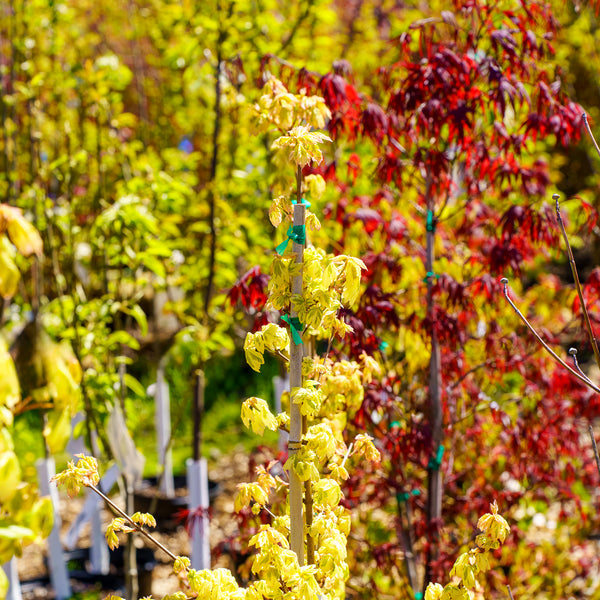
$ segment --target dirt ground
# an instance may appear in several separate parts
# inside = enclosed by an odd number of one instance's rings
[[[220,457],[212,468],[209,467],[209,479],[219,484],[220,490],[212,502],[210,528],[210,545],[213,550],[222,540],[237,532],[236,521],[233,517],[233,505],[237,483],[251,480],[247,453],[240,449],[229,455]],[[47,576],[48,572],[45,564],[46,544],[26,546],[23,556],[16,561],[21,582],[25,582]],[[171,559],[158,548],[155,553],[157,565],[152,572],[152,594],[156,599],[179,590],[177,579],[172,573]],[[160,531],[160,523],[155,534],[159,541],[177,555],[190,555],[190,541],[183,525],[179,525],[171,531]],[[70,500],[64,492],[60,491],[59,507],[62,523],[62,539],[84,504],[85,498],[83,494],[76,498]],[[51,585],[41,582],[28,585],[24,583],[22,591],[24,600],[49,599],[55,597]],[[87,523],[76,547],[83,548],[90,546],[90,527]],[[73,592],[83,592],[95,589],[88,584],[84,585],[71,579]],[[108,525],[113,516],[108,510],[102,510],[103,527]],[[221,556],[212,566],[230,566],[230,559]],[[120,506],[124,507],[124,498],[117,493],[110,498]],[[97,592],[100,598],[116,590],[102,589]],[[186,489],[177,489],[177,495],[186,495]],[[147,545],[137,535],[139,546]]]

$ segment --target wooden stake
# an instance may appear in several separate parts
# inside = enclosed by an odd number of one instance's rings
[[[302,417],[299,405],[293,403],[293,390],[302,386],[302,364],[305,347],[301,344],[296,345],[290,338],[290,437],[288,443],[288,455],[292,457],[299,452],[302,441]],[[297,554],[299,566],[304,564],[304,523],[303,500],[303,488],[302,483],[292,468],[289,473],[290,535],[290,547]],[[305,226],[305,206],[300,203],[301,188],[299,184],[299,201],[294,205],[293,226]],[[292,295],[301,295],[303,276],[301,271],[299,275],[292,278]],[[293,250],[296,257],[294,262],[303,264],[303,257],[304,245],[293,241]],[[297,318],[297,313],[292,307],[289,314],[292,319]],[[301,183],[301,171],[299,167],[298,179]]]

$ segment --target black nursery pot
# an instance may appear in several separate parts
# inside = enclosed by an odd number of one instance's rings
[[[152,593],[152,586],[153,571],[157,564],[153,549],[144,547],[136,549],[137,567],[138,573],[139,597],[150,596]],[[120,576],[124,579],[124,547],[120,546],[110,553],[111,566],[111,570],[113,565]]]
[[[92,573],[88,572],[87,568],[89,560],[90,548],[78,548],[64,552],[67,563],[70,579],[86,585],[94,586],[99,584],[103,590],[108,590],[124,593],[125,588],[124,561],[124,549],[120,547],[110,552],[110,569],[108,574]],[[137,548],[136,553],[140,597],[152,595],[152,583],[153,571],[157,564],[153,550],[149,548]]]
[[[163,531],[172,531],[182,524],[179,514],[188,508],[188,497],[180,495],[170,498],[164,496],[155,489],[158,484],[158,478],[152,477],[143,479],[143,486],[134,492],[134,507],[135,511],[144,512],[150,512],[155,518],[157,522],[157,529]],[[212,503],[221,490],[220,484],[214,481],[209,480],[209,500]],[[182,490],[186,488],[187,480],[185,476],[174,476],[174,486],[176,490]]]

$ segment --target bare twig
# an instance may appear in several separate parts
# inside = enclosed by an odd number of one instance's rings
[[[587,119],[587,114],[583,112],[582,116],[586,129],[592,141],[599,156],[600,156],[600,148],[594,136]]]
[[[579,365],[577,358],[577,349],[573,347],[571,347],[568,351],[569,355],[571,355],[573,359],[574,365],[578,372],[583,376],[589,381],[591,381],[587,375],[583,372]]]
[[[510,585],[505,586],[507,587],[508,594],[510,598],[510,600],[514,600],[514,598]]]
[[[550,355],[573,375],[587,386],[595,391],[595,392],[600,393],[600,388],[592,382],[585,376],[583,376],[577,371],[569,365],[561,358],[550,347],[542,338],[533,327],[510,298],[508,294],[507,286],[508,282],[508,278],[502,278],[501,282],[504,286],[504,295],[511,306],[520,319]]]
[[[591,424],[589,424],[589,433],[594,453],[597,469],[600,476],[600,458],[594,434],[593,428]]]
[[[572,273],[579,298],[586,326],[587,331],[597,364],[600,369],[600,353],[593,331],[588,311],[584,300],[582,287],[580,282],[576,265],[571,247],[561,215],[559,205],[559,195],[555,193],[552,197],[555,201],[557,219],[565,244]]]
[[[178,557],[174,554],[140,525],[131,519],[131,517],[125,512],[108,497],[97,488],[93,486],[88,486],[97,494],[116,512],[121,516],[138,532],[148,540],[153,543],[169,556],[174,562]]]

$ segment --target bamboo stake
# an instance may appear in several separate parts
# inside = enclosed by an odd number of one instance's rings
[[[290,339],[290,399],[290,433],[288,445],[288,455],[292,457],[297,454],[301,447],[302,441],[302,417],[299,405],[293,402],[293,390],[302,386],[302,364],[304,349],[303,344],[296,344]],[[290,537],[290,546],[297,556],[299,565],[304,565],[304,531],[303,496],[302,483],[292,468],[289,473]],[[299,202],[294,205],[293,226],[305,226],[305,206]],[[302,295],[302,285],[303,277],[301,269],[300,274],[292,278],[292,295]],[[296,263],[303,264],[303,257],[304,245],[293,240],[293,249]],[[292,305],[290,312],[291,319],[297,318],[297,314]],[[301,179],[301,171],[299,170],[299,179]]]

